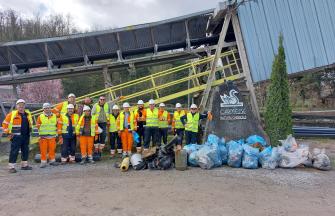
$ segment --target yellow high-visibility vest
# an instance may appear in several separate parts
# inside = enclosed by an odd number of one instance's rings
[[[76,127],[76,134],[78,134],[82,135],[83,133],[84,123],[82,126],[82,121],[84,120],[85,114],[83,114],[80,118]],[[96,120],[95,116],[91,116],[90,129],[91,129],[90,133],[91,131],[91,136],[95,136],[96,132]]]
[[[118,122],[119,120],[119,125],[118,130],[122,130],[126,129],[124,127],[125,115],[123,111],[119,114],[119,115],[117,119]],[[130,121],[129,126],[130,124],[130,129],[133,130],[135,129],[134,120],[134,116],[133,112],[130,111],[129,113],[130,117]]]
[[[183,129],[185,128],[180,119],[180,117],[184,116],[185,115],[185,111],[183,110],[181,110],[180,113],[177,111],[175,111],[173,117],[173,121],[175,122],[175,126],[173,126],[177,129]]]
[[[8,133],[10,134],[17,135],[21,135],[21,125],[13,125],[14,118],[18,115],[18,110],[13,110],[15,111],[12,111],[11,117],[8,127]],[[29,110],[27,109],[25,109],[25,111],[27,114],[27,116],[29,124],[30,129],[32,129],[32,116]]]
[[[64,113],[62,116],[62,133],[64,134],[68,133],[67,131],[69,124],[68,118]],[[73,114],[74,116],[74,123],[72,125],[73,130],[73,134],[75,134],[75,130],[78,123],[79,116],[77,115],[79,114]],[[69,118],[72,119],[72,117]]]
[[[146,127],[158,127],[159,125],[158,113],[158,109],[156,108],[155,107],[153,111],[152,112],[150,108],[147,108],[146,113]]]
[[[103,107],[107,120],[108,122],[109,118],[109,106],[106,102]],[[96,115],[96,119],[98,119],[101,109],[100,105],[97,103],[95,105],[96,110],[95,110],[96,112],[95,117]]]
[[[200,116],[199,113],[194,114],[194,116],[190,113],[188,113],[187,116],[187,122],[185,128],[186,131],[197,132],[198,132],[198,128]]]
[[[41,114],[40,116],[41,124],[39,128],[39,135],[42,136],[48,135],[51,136],[56,136],[57,134],[57,119],[56,115],[52,114],[52,115],[49,119],[45,114]]]
[[[166,111],[164,111],[162,115],[162,117],[166,120],[159,120],[159,128],[168,128],[168,121],[167,116],[168,118],[168,112]]]
[[[109,117],[110,126],[109,127],[109,132],[116,132],[117,130],[117,126],[116,121],[117,121],[113,114],[110,114]]]

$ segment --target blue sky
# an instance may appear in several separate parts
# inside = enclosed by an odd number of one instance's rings
[[[221,0],[0,0],[0,10],[12,8],[22,15],[27,17],[31,17],[35,14],[39,14],[42,16],[46,16],[57,13],[59,14],[70,15],[76,26],[77,26],[83,31],[87,30],[89,31],[97,29],[106,29],[156,21],[170,18],[216,7]]]

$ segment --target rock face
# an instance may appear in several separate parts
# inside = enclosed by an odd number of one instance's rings
[[[213,121],[208,124],[208,132],[213,133],[221,137],[225,137],[226,140],[246,138],[250,135],[256,134],[261,136],[265,136],[265,134],[261,127],[259,122],[256,119],[251,109],[248,99],[242,95],[236,85],[232,82],[226,82],[220,86],[215,88],[211,100],[212,105]]]

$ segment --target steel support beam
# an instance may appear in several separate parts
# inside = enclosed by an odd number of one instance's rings
[[[212,88],[212,82],[214,81],[215,77],[215,70],[219,59],[221,54],[222,48],[224,47],[225,43],[225,39],[230,21],[232,16],[231,11],[228,11],[225,17],[224,21],[220,35],[216,50],[213,61],[212,60],[211,66],[211,70],[208,77],[207,81],[207,85],[204,91],[202,99],[199,108],[201,113],[202,112],[205,110],[208,100],[210,92]]]
[[[240,26],[236,11],[232,14],[232,22],[236,40],[240,58],[241,60],[242,67],[244,76],[246,77],[246,84],[250,94],[250,100],[253,112],[256,118],[260,121],[259,107],[258,106],[256,97],[255,90],[252,79],[250,69],[244,44],[243,40]]]

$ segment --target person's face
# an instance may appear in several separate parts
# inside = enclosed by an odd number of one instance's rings
[[[150,109],[154,109],[155,108],[155,104],[151,104],[149,105]]]
[[[71,115],[74,113],[74,109],[72,108],[68,108],[68,114]]]
[[[196,113],[197,109],[195,108],[191,108],[191,113]]]
[[[23,103],[18,103],[16,106],[16,107],[18,111],[18,112],[23,113],[25,109],[25,104]]]
[[[74,104],[75,102],[75,97],[71,96],[73,97],[69,97],[68,100],[69,103]]]
[[[182,110],[181,109],[179,106],[177,109],[178,112]]]
[[[161,109],[159,110],[164,110],[166,108],[163,106],[158,107]]]
[[[90,110],[86,110],[84,111],[85,115],[86,116],[90,116]]]
[[[101,105],[105,104],[105,97],[100,97],[99,100],[99,104]]]
[[[129,107],[125,108],[124,109],[125,112],[129,112]]]
[[[143,109],[144,105],[140,104],[142,105],[138,105],[139,110],[140,109]]]
[[[85,98],[84,100],[84,104],[88,105],[91,104],[91,99],[89,98]]]
[[[49,114],[51,112],[51,108],[50,107],[48,108],[44,108],[44,112]]]
[[[119,110],[118,109],[114,109],[112,110],[113,114],[118,114],[119,112]]]

